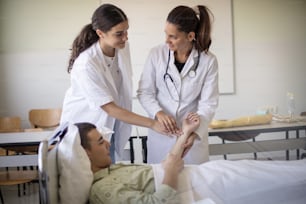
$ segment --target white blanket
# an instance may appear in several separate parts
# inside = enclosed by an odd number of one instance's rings
[[[178,192],[182,204],[201,203],[209,204],[213,203],[220,204],[250,204],[267,203],[271,204],[275,203],[280,204],[306,204],[306,160],[286,161],[268,161],[246,160],[233,161],[223,160],[217,160],[198,165],[187,165],[179,175]],[[163,178],[163,168],[158,164],[153,164],[153,168],[157,189]]]

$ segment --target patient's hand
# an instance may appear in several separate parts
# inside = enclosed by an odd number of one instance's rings
[[[176,142],[172,148],[170,152],[175,155],[180,155],[178,156],[183,157],[188,151],[192,146],[196,135],[192,132],[195,130],[199,127],[200,122],[200,118],[198,114],[196,113],[189,113],[187,117],[183,120],[183,124],[182,129],[183,129],[183,133],[182,135],[178,137]]]
[[[188,137],[184,139],[186,140],[185,141],[182,147],[184,149],[182,155],[183,158],[186,155],[193,145],[194,141],[197,136],[194,132],[199,126],[200,124],[200,116],[196,113],[189,113],[187,117],[183,121],[183,127],[182,127],[184,134]]]
[[[187,117],[183,121],[182,129],[184,133],[185,134],[189,135],[199,127],[200,123],[200,116],[196,113],[189,113]]]

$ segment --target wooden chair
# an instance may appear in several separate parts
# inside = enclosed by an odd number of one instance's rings
[[[25,184],[37,179],[38,178],[38,174],[37,170],[20,170],[17,166],[18,170],[12,170],[7,168],[0,171],[0,186],[18,185],[18,193],[19,197],[21,195],[20,184]],[[20,117],[0,117],[0,132],[4,133],[13,132],[19,132],[23,131],[21,127],[21,121]],[[28,151],[33,149],[33,147],[10,147],[5,149],[6,153],[7,154],[3,154],[0,156],[9,156],[13,154],[23,153],[24,151]],[[0,198],[2,203],[4,203],[3,197],[0,188]]]
[[[20,117],[16,116],[11,116],[13,117],[0,117],[0,133],[15,132],[21,132],[22,130],[21,125],[21,121]],[[1,155],[5,155],[15,154],[15,149],[6,149],[0,148]]]
[[[20,117],[15,116],[13,117],[0,117],[0,132],[18,132],[22,131],[21,125],[21,121]]]
[[[25,131],[43,131],[44,129],[51,130],[55,129],[60,124],[60,120],[62,111],[60,108],[47,108],[45,109],[31,109],[29,112],[29,120],[32,129],[28,129]],[[36,146],[36,154],[38,150],[38,149]]]
[[[18,196],[20,196],[21,195],[20,190],[20,184],[24,184],[29,183],[33,181],[38,180],[38,171],[36,170],[2,170],[4,171],[0,171],[0,187],[2,186],[18,185]],[[4,201],[2,193],[0,188],[0,198],[2,203],[4,204]]]
[[[0,133],[16,132],[20,132],[24,131],[21,126],[21,118],[17,116],[12,116],[14,117],[0,117]],[[36,153],[38,149],[38,147],[29,146],[27,147],[10,147],[5,149],[7,155],[15,154],[18,153],[31,152],[35,151]],[[3,149],[1,149],[0,152],[3,153]]]
[[[61,114],[62,110],[58,108],[56,109],[33,109],[29,111],[29,119],[32,128],[53,129],[57,127],[58,126],[59,126]]]

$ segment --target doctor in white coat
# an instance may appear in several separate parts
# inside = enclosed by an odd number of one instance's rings
[[[127,17],[121,9],[111,4],[102,4],[93,14],[91,24],[86,25],[74,41],[72,47],[72,53],[69,61],[68,72],[71,73],[71,86],[67,91],[64,99],[61,123],[70,122],[74,123],[81,122],[89,122],[95,124],[99,129],[108,128],[114,131],[111,141],[114,148],[110,150],[113,161],[122,159],[124,147],[128,140],[131,134],[131,124],[147,127],[159,132],[168,133],[160,122],[130,112],[132,104],[132,73],[128,43],[127,31],[129,27]]]
[[[171,11],[168,16],[165,28],[166,38],[166,44],[158,46],[152,49],[146,61],[137,92],[138,99],[151,118],[157,119],[169,129],[179,126],[188,113],[195,112],[200,116],[200,126],[188,139],[185,145],[184,160],[186,164],[199,164],[209,160],[208,138],[208,126],[213,117],[218,104],[218,66],[216,57],[209,50],[211,40],[210,35],[211,31],[210,12],[205,6],[198,6],[193,9],[185,6],[178,6]],[[148,163],[159,163],[164,159],[176,141],[176,137],[172,137],[149,130],[147,143],[148,149]]]

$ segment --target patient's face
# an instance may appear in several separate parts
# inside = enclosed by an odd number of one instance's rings
[[[103,137],[96,129],[92,129],[88,134],[89,143],[91,147],[89,151],[89,149],[86,149],[86,151],[91,161],[91,164],[93,168],[97,170],[103,168],[107,167],[111,164],[111,160],[109,148],[110,148],[110,143],[106,140]]]

